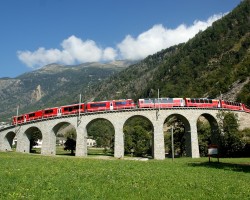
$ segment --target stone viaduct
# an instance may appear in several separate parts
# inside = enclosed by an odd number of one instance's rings
[[[119,158],[124,158],[124,137],[123,128],[126,121],[132,117],[139,116],[146,118],[151,122],[153,129],[153,158],[160,160],[165,159],[165,152],[164,141],[163,126],[166,121],[173,116],[175,116],[181,119],[185,126],[186,142],[187,153],[189,157],[196,158],[200,157],[199,152],[197,128],[197,121],[200,116],[205,117],[209,122],[213,133],[218,132],[218,124],[217,117],[218,109],[184,108],[174,108],[172,109],[163,109],[159,110],[153,109],[142,109],[126,110],[91,113],[83,113],[79,116],[75,115],[44,119],[38,121],[30,122],[20,126],[14,127],[10,127],[0,130],[0,151],[11,151],[12,143],[15,136],[17,137],[17,142],[16,151],[18,152],[29,153],[30,145],[30,138],[33,131],[39,129],[41,132],[43,141],[41,150],[41,154],[46,155],[56,155],[56,135],[61,126],[65,124],[71,124],[75,129],[77,134],[76,145],[76,156],[83,157],[87,156],[87,135],[88,137],[87,128],[88,124],[97,119],[106,119],[112,124],[115,131],[114,152],[114,157]],[[235,111],[238,115],[241,129],[250,127],[250,114],[248,113]]]

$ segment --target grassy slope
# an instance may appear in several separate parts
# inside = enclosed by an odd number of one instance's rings
[[[125,160],[100,160],[88,158],[84,159],[83,158],[54,156],[48,157],[47,156],[13,153],[0,153],[0,199],[250,199],[250,189],[249,185],[250,175],[250,159],[221,159],[221,163],[207,163],[208,158],[198,159],[176,159],[173,163],[170,158],[163,161],[157,161],[153,160],[145,162]]]

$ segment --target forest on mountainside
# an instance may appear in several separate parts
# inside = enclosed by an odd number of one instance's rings
[[[95,87],[96,100],[120,98],[133,98],[137,99],[141,97],[157,97],[157,91],[159,88],[161,97],[200,97],[215,98],[230,91],[234,83],[241,83],[247,81],[242,90],[237,91],[236,95],[233,99],[250,105],[250,81],[249,83],[250,72],[250,0],[245,0],[231,12],[217,21],[203,32],[199,32],[196,36],[185,43],[171,47],[148,57],[139,63],[131,66],[118,74],[109,78],[102,84]]]

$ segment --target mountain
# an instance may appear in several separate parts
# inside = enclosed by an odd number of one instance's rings
[[[22,113],[28,112],[42,108],[71,104],[79,102],[79,94],[83,94],[83,101],[91,100],[93,98],[90,92],[89,92],[94,84],[97,84],[109,76],[116,74],[134,62],[128,61],[117,61],[109,63],[86,63],[79,65],[71,66],[67,66],[55,64],[51,64],[43,67],[43,68],[24,74],[15,78],[0,78],[0,121],[10,120],[9,117],[15,114],[17,106],[19,105],[19,112]]]
[[[95,93],[97,99],[130,98],[138,99],[140,97],[157,97],[157,90],[160,89],[160,96],[169,97],[200,97],[217,98],[224,95],[224,99],[239,101],[250,105],[250,81],[249,83],[250,72],[250,0],[244,0],[233,11],[226,15],[204,31],[199,33],[187,42],[182,44],[176,45],[148,57],[137,64],[129,67],[115,76],[112,76],[102,84],[96,87]]]
[[[222,96],[224,99],[242,102],[250,105],[250,0],[244,0],[231,12],[219,20],[214,22],[212,26],[201,32],[187,42],[167,48],[136,63],[121,61],[106,64],[94,63],[87,63],[76,66],[65,66],[54,64],[49,65],[33,72],[24,74],[14,79],[6,78],[0,79],[0,122],[9,117],[15,113],[16,106],[20,104],[20,113],[24,113],[30,111],[48,107],[77,103],[81,92],[83,98],[82,102],[97,100],[103,100],[125,98],[132,98],[136,101],[138,98],[157,97],[158,88],[162,97],[198,97],[217,98]]]

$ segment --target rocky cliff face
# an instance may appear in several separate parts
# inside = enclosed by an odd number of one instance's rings
[[[218,98],[222,98],[225,99],[229,101],[237,101],[237,96],[244,86],[245,86],[250,83],[250,77],[246,77],[248,78],[243,82],[242,83],[239,79],[230,86],[230,90],[229,91],[225,93],[220,96],[216,97]]]
[[[32,102],[36,102],[40,100],[44,95],[44,93],[41,88],[41,85],[38,85],[34,91],[32,92],[31,96],[31,100]]]

